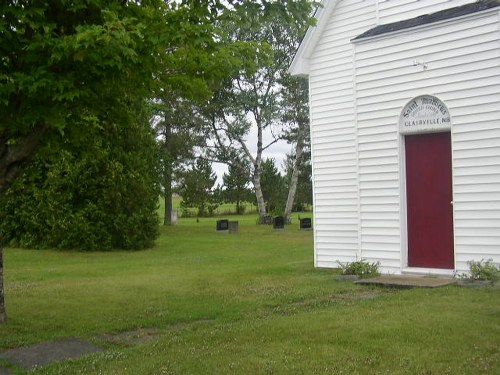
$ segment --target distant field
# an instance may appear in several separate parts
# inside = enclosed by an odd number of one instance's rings
[[[500,374],[500,287],[465,288],[455,286],[433,289],[383,289],[336,281],[337,270],[313,269],[312,232],[299,230],[295,221],[283,231],[273,231],[272,226],[255,226],[256,214],[232,217],[239,222],[239,234],[215,233],[215,218],[181,219],[177,226],[161,227],[161,237],[153,249],[135,252],[90,252],[5,249],[6,302],[10,321],[0,328],[0,348],[4,349],[68,337],[81,337],[106,347],[106,352],[36,370],[29,374],[357,374]],[[101,335],[135,330],[146,327],[156,333],[148,341],[105,343]]]
[[[214,216],[229,215],[236,215],[236,204],[232,203],[224,203],[219,206],[214,212]],[[183,199],[179,196],[175,196],[173,199],[173,206],[178,212],[179,217],[183,217],[183,209],[180,205]],[[258,211],[256,205],[248,202],[241,203],[245,208],[245,214],[256,214]],[[158,211],[161,218],[163,218],[164,212],[164,199],[160,198]],[[190,208],[187,209],[189,217],[196,217],[197,213],[197,209]],[[303,216],[311,215],[311,212],[306,212]],[[311,207],[309,211],[312,211],[312,207]]]
[[[231,203],[224,203],[217,208],[214,213],[216,216],[223,215],[236,215],[236,205]],[[182,199],[180,196],[174,196],[173,200],[173,204],[174,208],[178,211],[178,216],[182,218],[184,209],[180,206]],[[245,207],[245,213],[248,214],[257,213],[257,206],[248,202],[244,202],[243,204]],[[161,218],[163,218],[165,205],[164,203],[164,199],[160,198],[158,211]],[[197,213],[197,209],[192,208],[187,209],[189,217],[196,217]]]

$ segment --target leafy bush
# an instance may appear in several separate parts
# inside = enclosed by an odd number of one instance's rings
[[[500,267],[494,264],[492,259],[485,260],[481,259],[480,261],[476,261],[472,260],[467,262],[469,269],[469,273],[463,273],[458,275],[458,278],[463,279],[473,280],[496,281],[500,280]]]
[[[356,275],[362,278],[371,277],[380,275],[379,268],[380,262],[370,263],[365,260],[361,259],[361,260],[353,262],[343,264],[339,262],[338,263],[342,271],[342,275]]]
[[[139,111],[114,115],[112,122],[104,120],[93,129],[86,129],[85,134],[77,134],[76,141],[71,144],[54,137],[40,153],[23,175],[0,200],[0,237],[9,245],[30,248],[52,248],[85,250],[138,249],[152,246],[159,233],[159,220],[157,214],[159,189],[155,140],[150,130],[147,118]],[[66,131],[78,132],[80,128],[76,126]]]
[[[220,204],[219,193],[213,189],[217,177],[209,161],[199,158],[191,169],[183,172],[180,180],[179,193],[182,197],[182,201],[179,205],[185,214],[189,208],[198,208],[197,216],[202,217],[209,217],[214,215],[214,211]]]

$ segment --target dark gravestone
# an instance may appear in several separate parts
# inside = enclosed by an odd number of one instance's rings
[[[229,233],[236,233],[238,232],[239,222],[237,221],[229,221],[228,224]]]
[[[300,229],[303,230],[311,230],[312,228],[312,219],[310,218],[301,218],[300,221]]]
[[[260,220],[260,224],[265,224],[269,225],[273,224],[273,220],[271,216],[266,215],[266,216],[261,217]]]
[[[285,225],[285,218],[281,216],[278,216],[274,218],[273,224],[273,228],[276,229],[284,229]]]
[[[229,221],[227,220],[218,220],[216,224],[216,230],[219,232],[227,232],[229,229]]]

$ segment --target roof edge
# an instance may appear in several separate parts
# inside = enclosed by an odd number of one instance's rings
[[[420,26],[427,25],[449,20],[492,9],[500,6],[500,0],[478,0],[478,1],[460,6],[447,9],[433,13],[423,15],[409,19],[387,24],[379,25],[355,37],[352,41],[356,41],[398,31],[414,28]]]
[[[328,23],[328,21],[339,0],[322,0],[314,16],[317,22],[315,26],[311,26],[307,29],[306,33],[297,50],[288,70],[290,74],[297,76],[302,76],[307,77],[309,74],[309,59],[324,29]]]

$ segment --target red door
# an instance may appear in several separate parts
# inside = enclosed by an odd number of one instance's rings
[[[450,132],[415,135],[405,136],[406,164],[407,214],[408,242],[408,266],[415,267],[454,269],[453,217],[452,204],[451,147]]]

